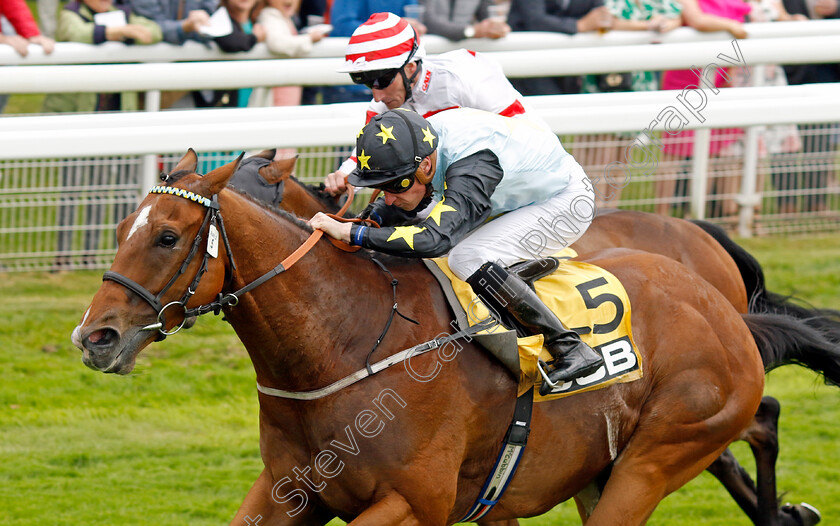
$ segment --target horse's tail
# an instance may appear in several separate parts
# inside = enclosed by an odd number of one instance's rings
[[[721,226],[702,220],[690,220],[716,240],[733,259],[738,268],[745,286],[750,305],[750,312],[754,312],[752,306],[756,298],[766,294],[764,272],[759,262],[749,253],[730,238]]]
[[[767,372],[777,367],[790,364],[798,364],[822,374],[826,383],[840,387],[840,353],[837,343],[828,339],[823,331],[810,325],[804,320],[782,314],[741,314],[751,332],[761,355],[764,366]]]
[[[714,238],[732,258],[738,267],[748,295],[750,313],[773,313],[792,316],[803,321],[813,328],[820,330],[827,339],[840,345],[840,310],[815,308],[803,301],[792,296],[786,296],[771,292],[766,289],[763,269],[757,260],[728,236],[723,228],[708,222],[700,220],[691,221]]]

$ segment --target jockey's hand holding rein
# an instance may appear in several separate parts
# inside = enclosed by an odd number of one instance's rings
[[[321,230],[331,237],[346,243],[350,243],[350,236],[352,223],[342,223],[331,218],[321,212],[319,212],[308,221],[312,228]]]

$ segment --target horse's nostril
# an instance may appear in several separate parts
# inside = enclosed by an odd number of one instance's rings
[[[86,347],[97,347],[99,348],[112,346],[117,341],[119,337],[118,333],[115,330],[108,328],[95,331],[86,338],[87,342]]]

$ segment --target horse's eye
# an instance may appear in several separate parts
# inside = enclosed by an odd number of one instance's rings
[[[167,231],[158,236],[157,244],[162,247],[169,248],[174,247],[178,240],[178,237],[172,232]]]

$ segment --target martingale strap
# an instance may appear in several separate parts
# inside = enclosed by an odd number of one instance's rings
[[[502,497],[513,477],[520,461],[529,436],[534,394],[533,387],[517,398],[513,419],[504,438],[504,443],[492,471],[475,502],[466,515],[458,522],[475,522],[489,513]]]
[[[366,368],[357,371],[325,387],[310,391],[289,391],[263,386],[257,382],[257,390],[266,395],[282,398],[301,400],[314,400],[330,395],[396,364],[436,349],[452,341],[462,338],[466,339],[480,332],[491,328],[497,325],[497,321],[490,317],[466,329],[453,334],[419,344],[370,365],[366,363]]]

